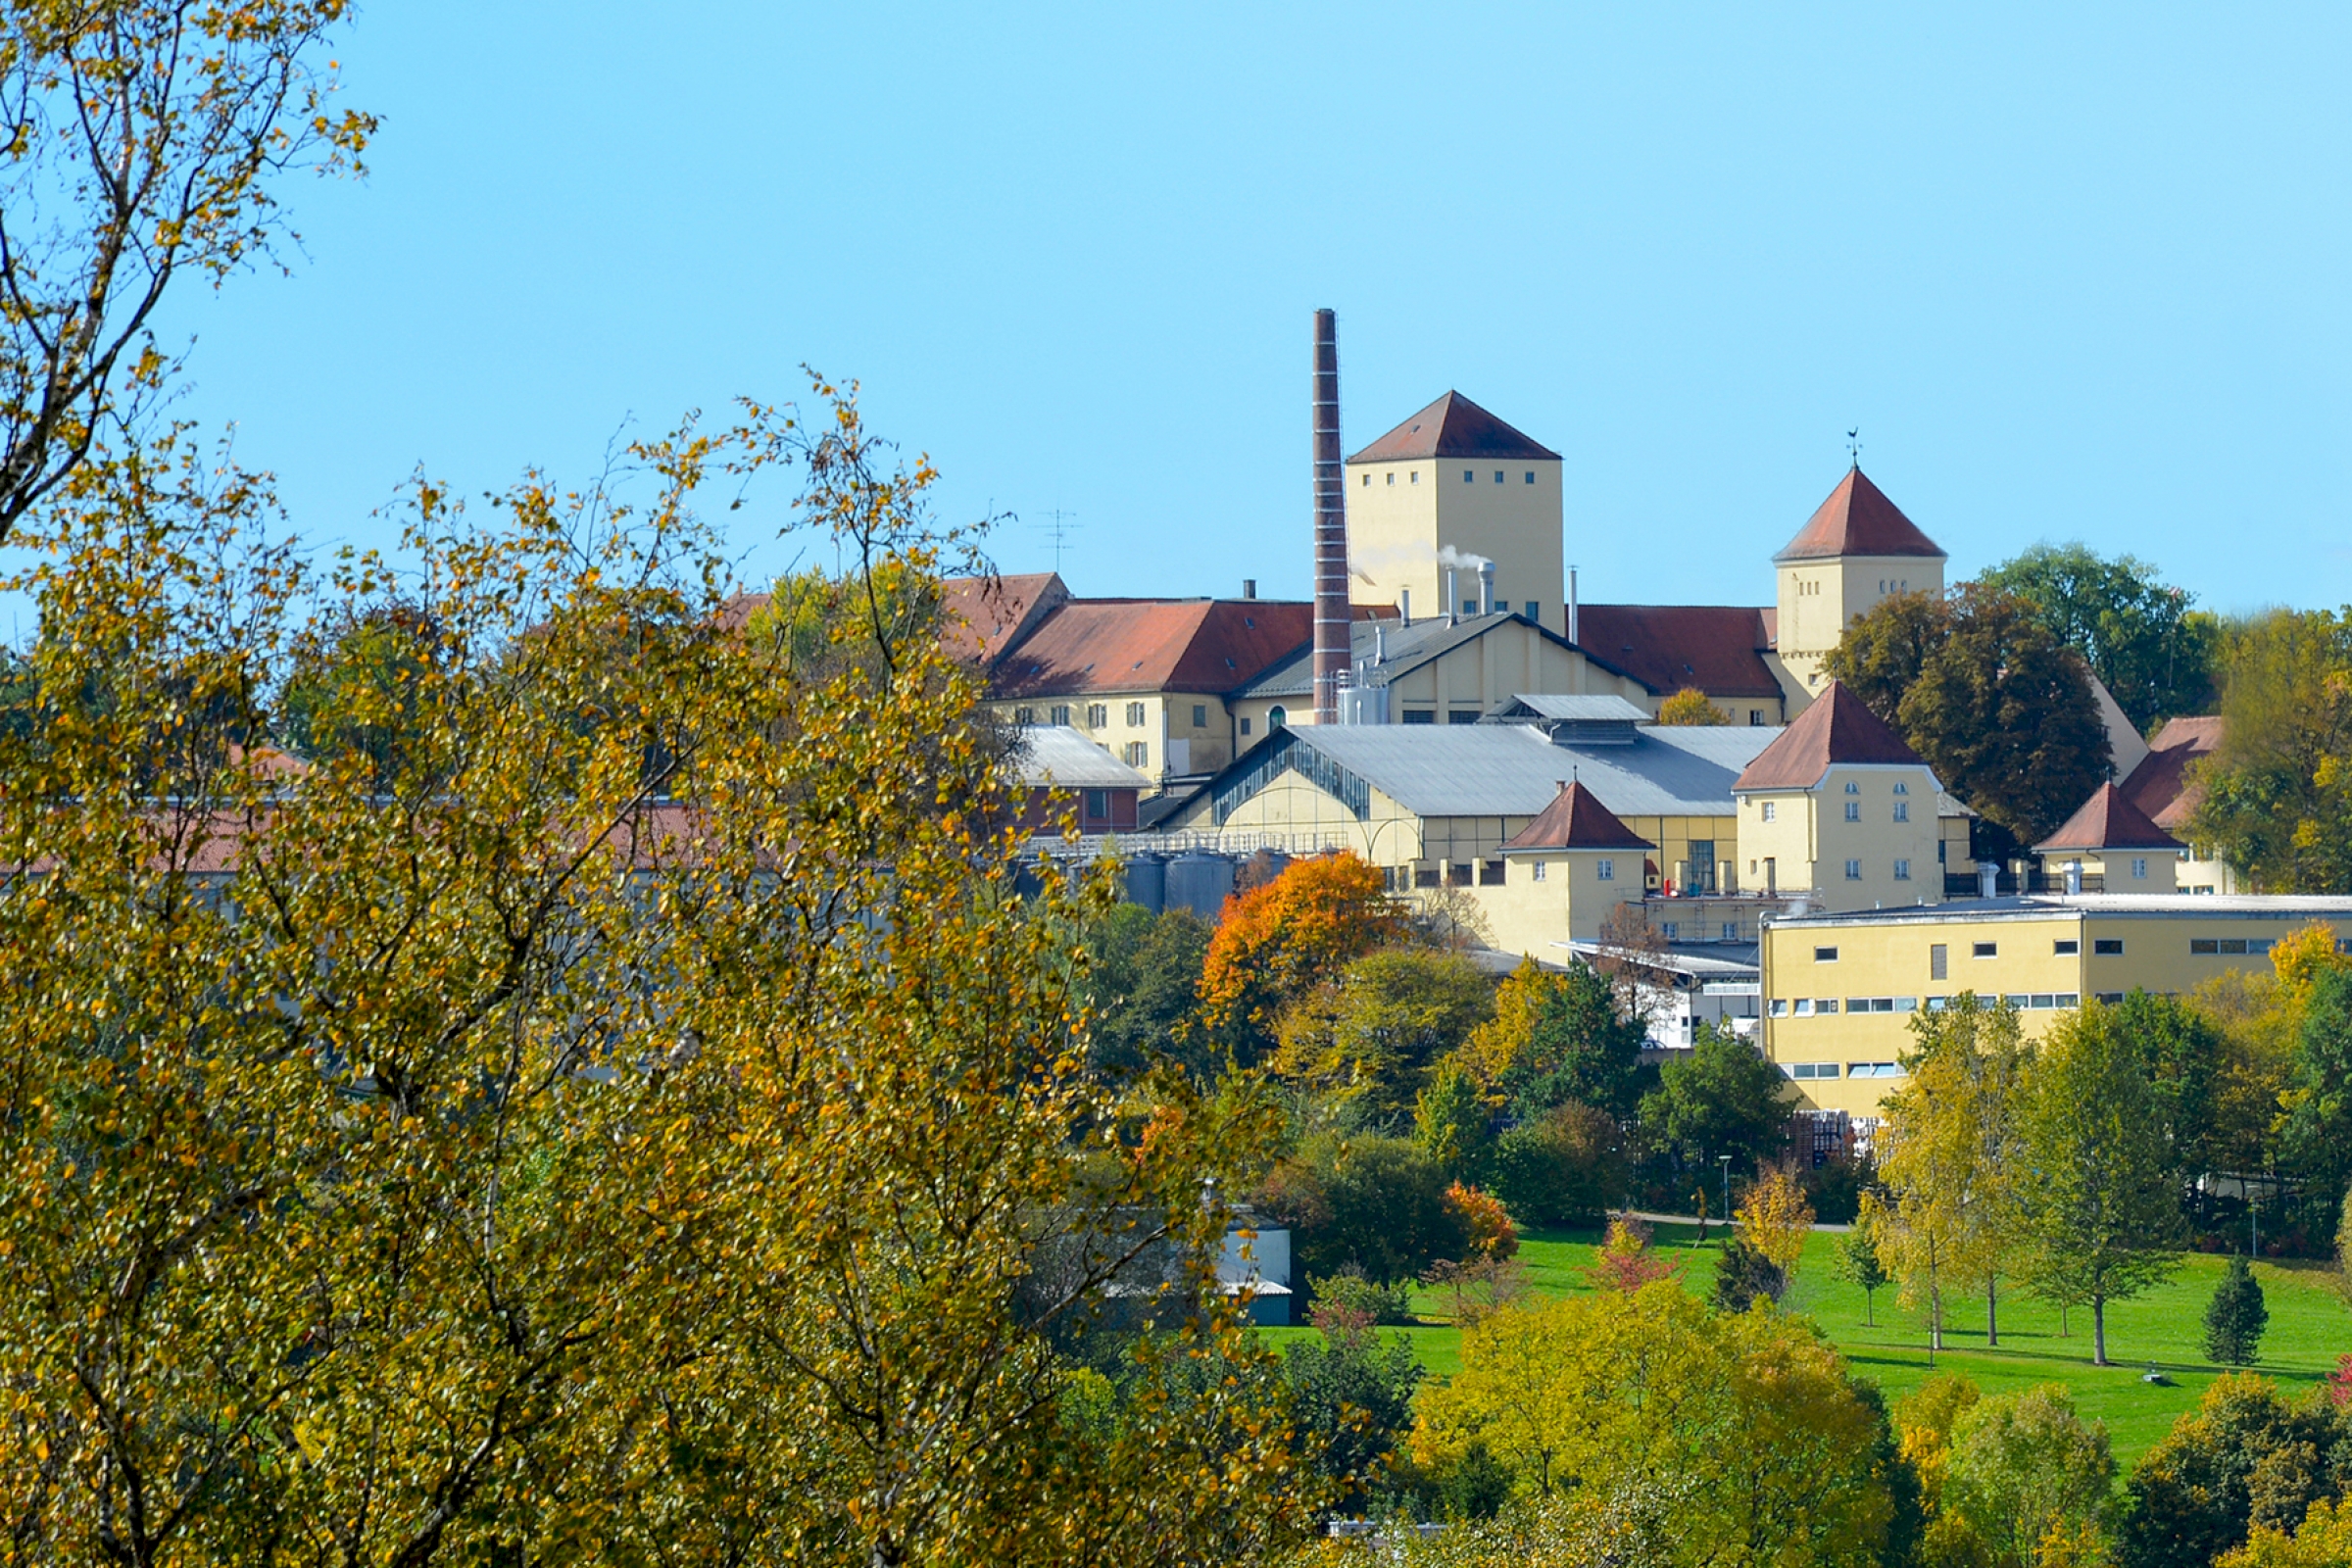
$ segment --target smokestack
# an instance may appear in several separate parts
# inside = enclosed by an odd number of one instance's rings
[[[1256,600],[1256,579],[1244,579],[1242,595],[1244,600]]]
[[[1409,588],[1400,588],[1397,601],[1400,624],[1408,628],[1411,623],[1411,606]]]
[[[1566,608],[1566,635],[1569,642],[1575,645],[1579,640],[1579,608],[1577,568],[1571,565],[1568,576],[1568,592]]]
[[[1483,561],[1478,567],[1480,615],[1491,615],[1494,609],[1494,592],[1495,570],[1493,561]]]
[[[1312,453],[1315,517],[1315,561],[1313,692],[1315,723],[1326,724],[1337,722],[1339,680],[1351,660],[1348,566],[1341,443],[1335,313],[1327,308],[1314,313],[1313,427]]]
[[[1455,622],[1458,600],[1458,593],[1456,579],[1456,568],[1448,565],[1444,572],[1446,601],[1445,608],[1446,624],[1450,626]]]

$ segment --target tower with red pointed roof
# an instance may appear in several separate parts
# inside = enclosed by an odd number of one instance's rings
[[[1909,592],[1941,596],[1945,553],[1918,527],[1855,465],[1788,545],[1774,557],[1778,579],[1776,653],[1788,675],[1791,709],[1820,692],[1823,661],[1850,623],[1892,595]]]
[[[1527,616],[1556,634],[1566,632],[1561,457],[1462,395],[1448,392],[1348,459],[1345,467],[1352,595],[1356,604],[1408,607],[1413,619],[1480,612],[1485,606],[1478,563],[1493,563],[1492,608]]]

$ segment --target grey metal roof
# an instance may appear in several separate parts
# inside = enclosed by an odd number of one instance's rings
[[[1759,976],[1759,943],[1703,944],[1670,944],[1663,953],[1630,952],[1586,938],[1552,944],[1587,959],[1613,954],[1632,963],[1688,975],[1700,980],[1753,980]]]
[[[1120,760],[1071,726],[1027,726],[1020,731],[1021,749],[1013,763],[1023,784],[1030,787],[1149,789],[1153,783],[1149,776]]]
[[[1576,695],[1515,694],[1510,705],[1500,710],[1491,720],[1507,722],[1523,713],[1549,719],[1576,721],[1627,721],[1639,723],[1647,721],[1650,714],[1618,695]]]
[[[1773,926],[1824,927],[1953,920],[1989,921],[2087,914],[2151,918],[2196,917],[2240,920],[2309,920],[2319,918],[2352,918],[2352,897],[2336,896],[2048,894],[1955,900],[1943,903],[1866,910],[1822,911],[1773,917]]]
[[[1289,731],[1290,745],[1310,748],[1421,816],[1533,816],[1552,801],[1564,779],[1580,781],[1618,816],[1729,815],[1734,809],[1732,783],[1757,753],[1781,732],[1773,727],[1641,726],[1631,745],[1584,747],[1554,743],[1533,727],[1509,725],[1309,726]]]

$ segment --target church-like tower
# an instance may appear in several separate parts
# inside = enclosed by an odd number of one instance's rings
[[[1818,694],[1823,684],[1822,662],[1849,624],[1891,595],[1905,592],[1942,595],[1945,553],[1922,532],[1856,466],[1846,474],[1793,539],[1774,557],[1778,579],[1776,653],[1795,684],[1792,701]]]

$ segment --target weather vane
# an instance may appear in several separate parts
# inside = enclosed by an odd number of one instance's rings
[[[1861,445],[1858,439],[1858,427],[1853,427],[1846,432],[1849,444],[1849,459],[1852,466],[1858,470]]]

